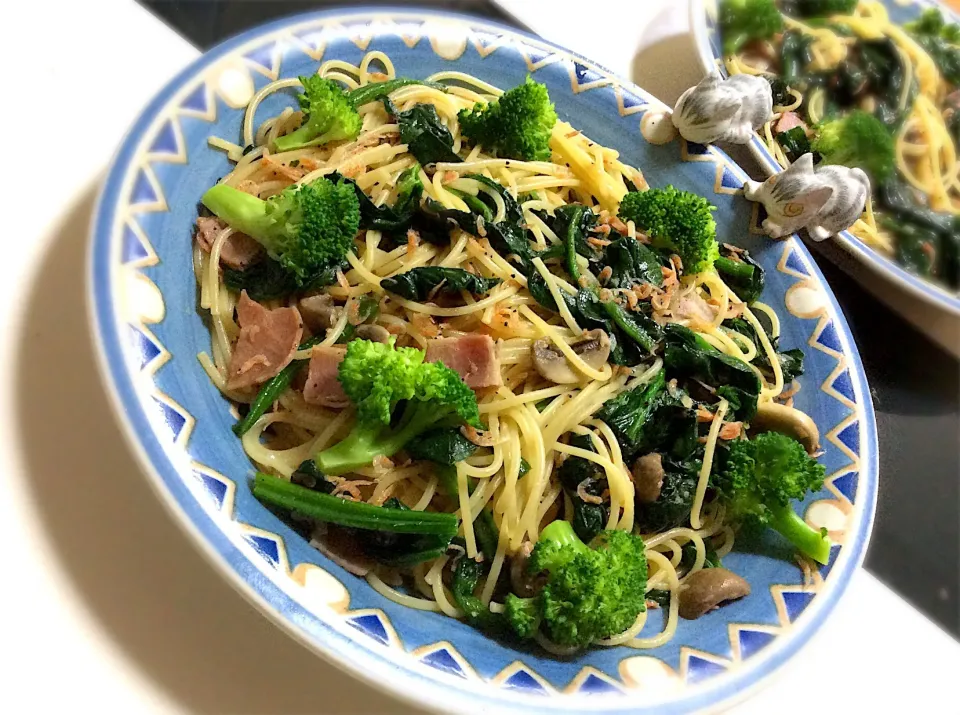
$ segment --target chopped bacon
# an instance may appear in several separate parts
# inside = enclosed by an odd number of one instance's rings
[[[468,386],[475,389],[502,385],[500,365],[494,342],[490,336],[474,334],[451,338],[441,338],[430,341],[426,353],[426,362],[440,362],[457,372]]]
[[[714,417],[714,413],[708,410],[701,406],[702,407],[698,407],[696,414],[697,421],[701,423],[708,423],[713,421]]]
[[[302,320],[296,308],[288,307],[269,310],[252,300],[244,290],[236,307],[240,331],[228,368],[227,388],[233,390],[251,387],[274,377],[292,360],[303,333]]]
[[[312,351],[308,369],[308,373],[303,393],[304,400],[310,404],[334,408],[343,408],[349,404],[349,399],[345,393],[338,379],[338,372],[340,364],[346,353],[346,348],[339,346],[317,346]]]
[[[248,235],[238,232],[232,232],[221,245],[220,256],[220,263],[234,269],[243,269],[260,260],[264,253],[262,246]],[[197,221],[196,240],[203,250],[210,253],[219,234],[227,228],[227,224],[217,217],[199,217]]]
[[[803,129],[804,133],[808,133],[809,129],[803,120],[795,112],[789,111],[783,113],[777,121],[775,128],[775,133],[783,133],[799,126]]]

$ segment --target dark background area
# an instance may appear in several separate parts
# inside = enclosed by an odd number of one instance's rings
[[[814,254],[849,321],[864,364],[874,400],[880,447],[880,488],[876,522],[865,567],[960,640],[960,362],[869,295],[839,269]],[[342,6],[349,12],[349,4],[316,0],[138,0],[143,5],[202,51],[240,31],[279,17],[320,8]],[[418,6],[463,12],[518,26],[517,22],[488,0],[419,0]],[[400,5],[366,0],[363,5]]]

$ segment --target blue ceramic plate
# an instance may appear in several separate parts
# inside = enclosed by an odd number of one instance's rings
[[[960,295],[956,292],[930,282],[909,272],[889,258],[867,246],[846,230],[833,239],[846,251],[867,268],[939,309],[960,315]],[[716,21],[718,0],[691,0],[691,21],[700,63],[706,72],[719,71],[726,74],[722,61],[720,29]],[[960,18],[945,6],[932,0],[880,0],[888,10],[891,19],[899,23],[904,23],[914,19],[924,10],[931,7],[938,7],[951,22],[960,22]],[[755,135],[749,146],[764,172],[771,175],[783,170],[759,136]]]
[[[652,147],[639,134],[640,117],[660,104],[643,91],[579,56],[503,27],[461,17],[382,10],[307,15],[267,25],[218,46],[175,78],[143,113],[123,143],[104,188],[95,223],[89,270],[93,323],[105,379],[127,433],[164,501],[233,584],[274,620],[321,655],[375,685],[431,709],[498,712],[690,712],[745,696],[800,648],[829,615],[862,560],[873,517],[877,486],[877,444],[868,388],[847,324],[808,252],[795,238],[775,243],[756,235],[751,205],[739,194],[745,174],[716,149],[679,143]],[[505,88],[519,84],[528,73],[548,87],[559,114],[596,140],[620,150],[626,162],[641,167],[652,185],[673,184],[711,198],[722,238],[748,247],[768,271],[765,299],[782,317],[784,347],[803,347],[808,367],[796,402],[819,423],[829,480],[803,507],[810,522],[828,527],[837,543],[829,564],[805,579],[786,544],[771,538],[752,552],[731,554],[726,564],[751,582],[753,595],[695,621],[683,621],[673,642],[655,651],[598,648],[569,659],[555,659],[536,649],[516,650],[489,639],[459,621],[398,606],[323,557],[250,495],[251,466],[231,432],[230,407],[208,380],[195,355],[210,348],[210,337],[197,311],[190,242],[199,196],[230,168],[224,153],[207,146],[210,134],[238,141],[243,106],[255,90],[275,78],[315,72],[321,59],[341,58],[355,64],[371,49],[389,53],[400,75],[422,77],[440,70],[463,70]],[[262,106],[256,122],[277,112],[293,96],[277,94]],[[647,627],[659,630],[661,618],[655,613]]]

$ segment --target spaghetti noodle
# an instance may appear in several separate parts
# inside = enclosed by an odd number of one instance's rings
[[[575,519],[571,505],[583,498],[605,511],[605,528],[640,533],[644,524],[631,469],[614,430],[597,416],[607,402],[628,390],[639,390],[662,374],[663,358],[653,354],[631,366],[591,363],[575,349],[584,329],[567,304],[581,287],[559,275],[557,255],[532,260],[533,272],[524,275],[485,239],[454,227],[448,246],[417,241],[415,234],[397,246],[378,230],[361,231],[342,271],[321,293],[329,297],[333,314],[316,347],[299,349],[292,357],[304,360],[356,331],[355,318],[364,300],[377,304],[376,324],[403,346],[425,347],[438,336],[490,335],[496,342],[500,374],[499,386],[478,391],[479,411],[488,431],[472,437],[479,448],[455,467],[453,495],[440,489],[436,464],[394,457],[330,478],[340,496],[382,505],[393,497],[410,509],[456,513],[461,527],[453,551],[401,570],[374,564],[364,571],[372,587],[387,598],[416,609],[463,616],[443,578],[451,557],[476,558],[483,552],[491,566],[479,586],[480,599],[494,612],[502,612],[503,577],[548,522]],[[527,161],[494,157],[477,145],[470,150],[458,127],[457,111],[500,96],[500,90],[476,78],[457,72],[442,72],[427,79],[448,84],[448,92],[417,83],[398,88],[389,97],[397,112],[422,104],[432,105],[464,160],[421,167],[400,139],[397,123],[378,101],[358,106],[363,128],[356,139],[274,153],[275,139],[299,126],[300,114],[287,110],[256,125],[257,108],[266,97],[297,86],[295,80],[279,80],[258,91],[248,106],[242,129],[246,150],[217,137],[210,140],[237,164],[221,182],[263,198],[336,172],[350,179],[381,207],[397,201],[399,176],[418,171],[425,197],[447,209],[468,210],[478,196],[487,196],[498,223],[508,210],[500,193],[472,175],[498,182],[518,202],[533,244],[547,255],[564,240],[549,226],[552,211],[575,202],[594,207],[599,227],[593,240],[602,246],[624,193],[647,186],[639,170],[621,163],[616,152],[598,145],[566,124],[557,122],[551,137],[554,161]],[[705,452],[688,512],[677,527],[646,535],[649,591],[664,593],[669,601],[661,634],[642,638],[646,612],[623,634],[599,640],[597,644],[652,648],[667,642],[677,630],[679,588],[716,551],[728,552],[734,532],[711,493],[711,470],[726,434],[728,401],[708,394],[701,398],[712,405],[702,439]],[[779,327],[769,306],[752,304],[773,322],[771,338],[753,313],[713,270],[699,275],[682,275],[675,256],[666,262],[664,287],[619,291],[635,305],[656,296],[655,323],[692,326],[721,352],[742,360],[762,359],[770,370],[749,367],[760,377],[760,404],[772,402],[783,389],[784,377],[775,343]],[[243,448],[259,470],[289,479],[302,463],[349,432],[355,413],[308,403],[295,382],[285,389],[242,437]],[[214,383],[243,413],[256,396],[251,389],[227,389],[228,368],[240,328],[233,314],[239,298],[218,267],[222,250],[234,230],[222,228],[208,252],[198,247],[193,255],[202,308],[209,311],[213,351],[199,358]],[[500,282],[483,298],[461,293],[457,301],[417,300],[386,292],[383,281],[424,265],[459,269]],[[339,61],[324,62],[317,73],[353,89],[395,78],[393,65],[383,53],[368,53],[358,67]],[[555,384],[538,372],[534,347],[541,343],[578,374],[576,382]],[[585,460],[603,491],[566,490],[558,477],[566,461]],[[497,530],[493,546],[481,544],[477,516],[486,512]],[[760,340],[755,342],[744,328],[731,339],[725,319],[744,314]],[[559,310],[546,310],[530,291],[529,281],[539,278]],[[647,241],[632,223],[621,228],[628,240]],[[585,261],[580,281],[598,282]],[[677,392],[684,409],[693,410],[691,398]],[[295,300],[263,300],[270,309]],[[691,305],[709,318],[704,320],[688,314]],[[540,638],[545,648],[560,648]]]

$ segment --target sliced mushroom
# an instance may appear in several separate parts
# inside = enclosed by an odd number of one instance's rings
[[[653,503],[659,498],[665,472],[662,465],[662,459],[659,453],[653,452],[640,457],[635,461],[631,471],[631,475],[634,483],[636,499],[641,503]]]
[[[750,423],[750,432],[759,433],[772,431],[779,432],[794,438],[801,443],[809,454],[815,454],[819,449],[819,432],[817,426],[808,415],[794,408],[772,402],[760,404],[757,411]]]
[[[313,333],[320,333],[332,327],[337,321],[340,315],[340,309],[334,303],[333,297],[327,294],[317,294],[301,298],[299,302],[299,311],[304,321]]]
[[[680,616],[686,619],[693,620],[729,601],[748,596],[751,591],[749,584],[742,578],[723,567],[703,569],[692,574],[680,585],[678,593]]]
[[[533,363],[539,374],[549,381],[560,384],[570,384],[580,382],[584,376],[573,367],[561,351],[547,338],[540,338],[532,345]],[[611,348],[609,336],[601,329],[585,332],[581,340],[571,344],[570,348],[591,368],[599,370],[605,365],[609,357]]]
[[[387,329],[380,325],[368,324],[363,324],[356,327],[355,335],[359,339],[385,344],[389,342],[391,335]]]

